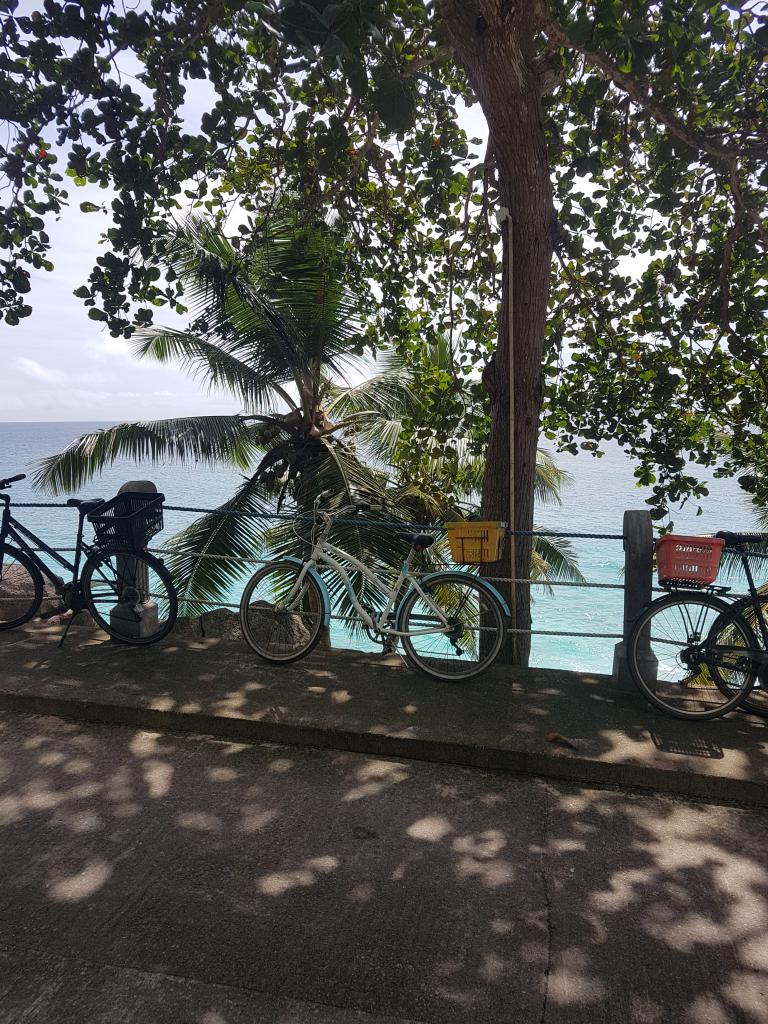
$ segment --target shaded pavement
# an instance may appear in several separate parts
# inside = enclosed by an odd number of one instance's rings
[[[598,790],[479,770],[334,752],[197,739],[7,713],[0,717],[0,847],[4,863],[0,893],[0,1023],[5,1024],[261,1024],[510,1023],[756,1024],[764,1021],[768,995],[768,856],[765,849],[767,811],[686,802],[678,798]]]
[[[305,660],[286,666],[267,666],[239,640],[191,638],[175,633],[160,644],[145,648],[126,648],[106,641],[103,634],[73,629],[64,649],[58,649],[59,628],[11,631],[3,636],[0,708],[204,735],[304,745],[526,773],[579,782],[639,787],[719,800],[768,805],[768,721],[736,712],[713,722],[684,723],[654,710],[636,692],[624,692],[606,676],[541,669],[522,670],[499,667],[468,684],[443,683],[404,667],[400,660],[357,652],[318,650]]]

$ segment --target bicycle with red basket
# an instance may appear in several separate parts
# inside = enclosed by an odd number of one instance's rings
[[[669,593],[651,603],[635,622],[627,644],[628,665],[636,685],[651,704],[681,719],[712,719],[736,708],[768,717],[768,596],[756,587],[749,561],[757,552],[747,550],[750,544],[765,542],[765,535],[722,531],[713,537],[664,536],[655,544],[659,584]],[[727,598],[729,587],[715,586],[722,554],[726,549],[741,561],[750,594],[736,600]]]

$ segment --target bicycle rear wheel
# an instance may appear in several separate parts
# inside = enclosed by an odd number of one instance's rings
[[[426,673],[444,681],[466,681],[489,669],[500,652],[505,637],[506,618],[503,608],[492,592],[470,574],[458,572],[445,572],[419,582],[424,595],[414,588],[405,598],[398,619],[398,631],[409,634],[402,638],[404,651],[413,665]],[[444,623],[446,619],[450,628],[446,629]]]
[[[730,606],[725,602],[706,594],[684,593],[663,598],[651,604],[635,623],[628,642],[628,664],[636,685],[651,704],[678,718],[692,720],[707,720],[723,715],[740,704],[748,694],[755,681],[754,659],[749,654],[758,645],[750,627],[742,620],[734,617],[728,645],[719,645],[711,635],[713,627]]]
[[[325,622],[325,602],[319,586],[313,576],[307,573],[296,592],[292,593],[302,570],[302,565],[287,560],[269,563],[257,571],[245,587],[240,606],[240,622],[243,635],[250,647],[263,659],[272,663],[290,663],[308,655],[320,640]]]
[[[768,625],[768,594],[759,597],[759,606],[756,610],[749,598],[730,606],[714,626],[712,639],[714,644],[724,645],[729,643],[731,634],[733,630],[732,621],[735,617],[745,621],[754,632],[757,646],[764,650],[764,644],[762,631],[758,616]],[[739,710],[768,717],[768,666],[762,664],[757,671],[757,678],[752,689],[739,705]],[[713,665],[713,673],[718,671]],[[723,680],[727,686],[727,678]]]
[[[101,628],[118,642],[136,645],[147,645],[159,641],[169,633],[176,620],[178,609],[177,595],[170,574],[161,560],[144,551],[105,549],[90,555],[84,567],[81,579],[84,602],[91,615]]]
[[[0,550],[0,631],[16,628],[30,620],[37,612],[42,602],[44,591],[44,584],[42,575],[37,567],[25,553],[7,545],[1,545]]]

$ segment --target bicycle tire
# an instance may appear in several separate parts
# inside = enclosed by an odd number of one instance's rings
[[[178,613],[178,600],[171,574],[160,559],[144,551],[116,548],[102,548],[88,556],[81,577],[81,586],[85,606],[99,626],[116,642],[139,646],[144,646],[160,641],[173,629]],[[117,628],[111,616],[105,617],[100,607],[103,602],[97,600],[94,594],[93,581],[94,574],[109,558],[121,558],[132,559],[132,579],[118,578],[114,584],[114,602],[118,602],[118,590],[126,585],[135,586],[136,564],[141,562],[150,571],[155,573],[165,589],[165,594],[162,598],[167,604],[162,621],[158,621],[158,628],[150,634],[143,636],[130,632],[136,626],[132,623],[123,631]],[[162,596],[149,590],[152,597]]]
[[[718,620],[713,627],[712,634],[716,628],[720,634],[730,626],[730,618],[737,615],[741,617],[754,632],[757,646],[763,648],[762,630],[755,626],[749,613],[754,614],[754,606],[751,598],[744,598],[728,605],[722,616],[722,621]],[[765,674],[765,682],[760,677],[760,670],[758,670],[757,679],[751,691],[740,704],[738,710],[748,713],[756,714],[762,717],[768,717],[768,670]],[[761,616],[768,623],[768,595],[758,595]]]
[[[434,661],[448,663],[445,654],[434,656],[430,659],[418,652],[414,647],[413,640],[418,634],[415,628],[413,637],[405,636],[401,637],[404,650],[409,661],[421,671],[442,681],[463,682],[476,677],[490,668],[499,656],[505,637],[507,616],[503,607],[492,591],[483,586],[477,578],[468,573],[456,572],[444,572],[432,576],[420,582],[420,586],[426,591],[433,591],[442,584],[456,582],[475,590],[482,598],[492,619],[492,626],[474,626],[478,633],[478,643],[482,644],[481,630],[496,630],[489,652],[481,658],[480,650],[477,662],[469,662],[466,669],[448,673],[439,671]],[[414,588],[405,597],[397,618],[399,631],[407,634],[409,620],[416,603],[420,598],[419,592]],[[439,599],[433,594],[434,603],[440,608]],[[450,614],[444,613],[450,619]]]
[[[304,588],[299,597],[310,605],[310,612],[284,610],[286,617],[285,623],[278,625],[273,619],[273,627],[285,636],[291,633],[299,638],[299,648],[279,656],[273,648],[268,648],[263,636],[265,613],[261,604],[252,600],[257,587],[266,581],[270,574],[280,573],[287,579],[298,576],[302,566],[291,561],[278,559],[265,565],[254,573],[246,585],[240,603],[239,617],[243,637],[254,652],[265,661],[274,664],[291,664],[309,655],[319,642],[325,625],[325,601],[317,581],[308,573],[304,578]],[[308,630],[305,624],[311,614],[314,618],[314,622]],[[260,610],[251,616],[252,609],[258,606]],[[307,632],[306,639],[301,636],[301,628]],[[301,616],[298,625],[295,620],[296,615]]]
[[[686,662],[686,654],[694,648],[699,649],[703,663],[710,674],[715,658],[710,640],[712,625],[706,626],[706,636],[695,640],[688,636],[666,641],[655,638],[661,653],[669,643],[669,674],[674,667],[685,678],[679,683],[658,679],[656,673],[659,664],[641,656],[645,629],[649,632],[648,645],[654,639],[650,628],[653,620],[675,609],[687,609],[679,616],[682,629],[695,622],[693,608],[708,609],[714,613],[713,625],[731,607],[728,603],[711,595],[691,592],[672,594],[653,602],[636,620],[627,643],[627,662],[634,682],[649,703],[667,713],[684,720],[708,720],[718,717],[739,706],[753,686],[756,674],[754,669],[738,669],[745,677],[738,687],[723,684],[722,678],[711,677],[715,687],[705,689],[702,684],[705,680],[698,671],[692,684],[684,676],[693,670]],[[667,688],[678,686],[686,691],[678,699],[687,701],[690,706],[686,709],[664,700],[659,694],[658,687],[666,684]],[[749,649],[758,645],[752,629],[743,620],[734,624]],[[726,699],[715,707],[710,707],[703,698],[714,690],[719,691]],[[704,706],[694,710],[694,702]]]
[[[32,585],[32,592],[29,604],[20,615],[16,615],[13,619],[2,619],[2,606],[0,602],[0,631],[17,628],[32,619],[41,606],[44,594],[44,582],[42,574],[33,561],[22,551],[9,545],[3,544],[0,548],[0,564],[3,568],[3,572],[8,572],[8,559],[12,558],[17,563],[24,568],[29,575]]]

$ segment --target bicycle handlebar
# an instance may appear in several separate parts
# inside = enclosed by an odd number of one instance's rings
[[[14,483],[25,479],[27,475],[22,473],[12,477],[0,480],[0,489],[8,487]]]
[[[768,539],[768,535],[761,533],[737,533],[729,531],[720,531],[714,536],[724,541],[727,547],[737,547],[743,544],[754,543],[764,541]]]

